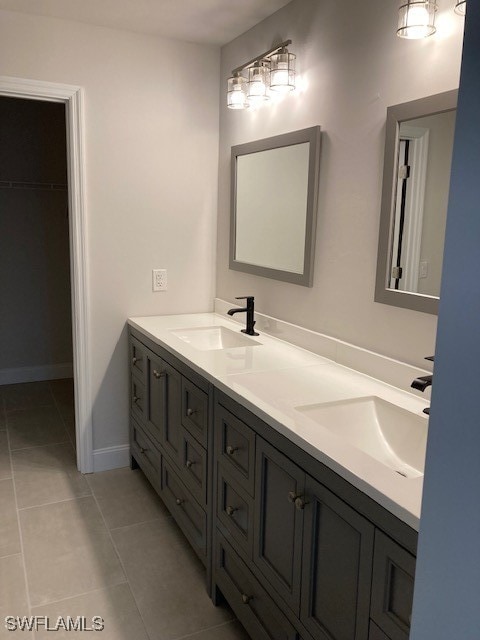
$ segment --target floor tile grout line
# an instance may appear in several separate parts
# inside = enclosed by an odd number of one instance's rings
[[[162,517],[159,517],[139,522],[132,523],[127,525],[123,525],[109,529],[109,531],[114,532],[124,529],[136,526],[144,525],[149,524],[156,522],[162,522],[165,520],[169,520],[174,517],[170,514],[166,514]],[[93,489],[92,492],[93,494]]]
[[[53,501],[45,503],[23,507],[18,507],[18,511],[21,512],[42,507],[51,506],[51,505],[60,504],[76,500],[93,497],[91,493],[83,495],[75,496],[71,498],[66,498],[61,500]]]
[[[109,529],[105,518],[102,509],[92,488],[92,496],[98,509],[112,545],[126,579],[128,586],[143,626],[145,633],[147,639],[151,639],[147,629],[136,598],[130,584],[125,566],[121,557],[110,530]]]
[[[67,439],[63,441],[59,441],[45,444],[38,445],[34,445],[23,447],[11,449],[10,450],[11,453],[15,452],[28,450],[42,448],[50,446],[56,446],[64,444],[71,444],[70,438],[67,437]]]
[[[194,638],[196,635],[224,627],[231,624],[239,620],[236,618],[232,618],[232,619],[217,625],[212,626],[200,629],[192,633],[172,639],[175,640],[187,640],[190,638]]]
[[[72,444],[72,440],[69,432],[66,426],[65,420],[59,408],[57,400],[53,391],[51,387],[51,383],[49,380],[49,386],[50,392],[53,398],[54,404],[55,407],[59,415],[65,432],[67,436],[68,440],[75,450],[75,447],[73,442]],[[75,411],[75,403],[73,407],[74,409],[74,413]]]
[[[120,582],[113,585],[109,585],[102,587],[97,588],[77,594],[71,595],[67,597],[42,603],[42,604],[35,605],[31,608],[35,609],[52,605],[65,602],[76,598],[80,598],[87,595],[98,592],[107,590],[112,589],[118,586],[125,585],[125,584],[129,586],[127,578],[122,582]]]
[[[19,532],[20,550],[22,557],[23,563],[23,571],[24,575],[26,596],[28,611],[28,615],[31,616],[31,611],[32,609],[31,604],[30,591],[26,566],[26,559],[25,555],[22,529],[20,519],[20,512],[18,508],[18,502],[16,488],[15,477],[13,469],[13,465],[11,462],[12,470],[12,482],[14,497],[16,511],[18,532]],[[7,441],[9,445],[9,433],[7,428]]]
[[[4,559],[16,556],[21,556],[22,554],[21,552],[17,552],[17,553],[2,555],[4,556],[0,556],[0,561]]]

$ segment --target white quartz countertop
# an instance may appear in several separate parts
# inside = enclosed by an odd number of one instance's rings
[[[422,412],[429,403],[409,393],[343,366],[325,358],[265,334],[251,339],[260,344],[233,348],[204,351],[195,348],[171,332],[186,328],[222,326],[239,333],[240,324],[215,313],[194,314],[129,318],[128,324],[174,355],[313,457],[323,463],[384,507],[414,529],[418,530],[420,517],[423,477],[405,478],[335,434],[320,426],[299,410],[301,406],[374,396],[426,418]]]

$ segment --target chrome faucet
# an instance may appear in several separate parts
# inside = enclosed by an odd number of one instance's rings
[[[259,334],[254,331],[255,320],[254,319],[254,296],[247,296],[245,297],[236,297],[235,300],[246,300],[246,306],[242,308],[233,308],[228,311],[228,315],[232,316],[237,313],[246,312],[246,328],[241,330],[245,334],[253,336],[258,336]]]
[[[428,387],[432,385],[433,379],[433,374],[431,375],[421,376],[414,379],[411,385],[411,387],[422,392],[424,392]],[[430,412],[430,408],[428,407],[422,411],[429,416]],[[424,358],[427,360],[434,362],[434,356]]]

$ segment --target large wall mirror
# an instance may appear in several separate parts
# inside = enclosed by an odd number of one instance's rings
[[[305,129],[232,147],[230,246],[230,268],[236,270],[306,286],[312,286],[315,238],[320,148],[320,126]]]
[[[380,224],[375,301],[434,314],[438,313],[438,308],[443,256],[458,91],[455,90],[387,108],[387,118],[381,217]]]

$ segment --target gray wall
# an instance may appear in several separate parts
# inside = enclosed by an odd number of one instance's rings
[[[3,185],[0,189],[0,332],[1,339],[0,366],[5,381],[9,380],[9,369],[39,367],[72,362],[70,280],[67,191],[42,188],[7,188]],[[64,105],[7,98],[0,98],[0,181],[13,181],[19,183],[66,184],[65,110]]]
[[[424,356],[434,352],[436,317],[373,302],[374,294],[384,146],[386,107],[458,87],[462,40],[463,20],[453,13],[451,0],[439,0],[438,35],[421,42],[400,40],[396,35],[398,3],[390,1],[340,2],[336,0],[296,0],[222,49],[222,75],[220,113],[219,204],[217,256],[217,296],[232,301],[235,295],[254,294],[259,311],[420,366]],[[323,129],[314,285],[311,289],[228,270],[230,146],[318,124]],[[301,90],[278,104],[252,112],[227,110],[225,93],[226,81],[232,69],[287,37],[293,40],[291,50],[296,54]]]
[[[478,399],[480,384],[480,344],[479,329],[480,307],[480,221],[479,211],[480,193],[480,129],[478,119],[480,105],[480,2],[469,2],[452,169],[450,200],[448,210],[435,368],[418,555],[411,640],[477,640],[480,636],[480,425]]]

